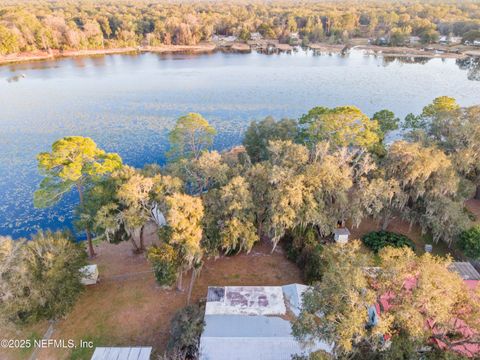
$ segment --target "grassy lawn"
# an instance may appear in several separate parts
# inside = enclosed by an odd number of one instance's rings
[[[95,346],[153,346],[156,353],[163,353],[169,337],[170,321],[176,311],[186,305],[186,292],[162,289],[156,283],[147,261],[143,255],[132,255],[130,243],[124,243],[116,245],[103,243],[96,246],[98,257],[92,262],[99,265],[101,279],[99,284],[87,287],[71,312],[56,324],[52,339],[70,339],[92,341]],[[207,261],[193,289],[192,298],[194,302],[205,296],[209,285],[281,285],[302,281],[299,269],[284,256],[281,247],[271,255],[271,246],[259,244],[250,253]],[[71,359],[77,360],[90,359],[94,349],[83,348],[69,349],[56,349],[51,348],[38,351],[38,359],[52,360]],[[34,333],[30,327],[16,333],[13,338],[24,338],[29,336],[42,337],[48,325],[44,326],[36,325]],[[0,353],[0,359],[5,360],[29,359],[31,351],[28,349],[22,352]],[[186,274],[183,286],[188,286],[190,274]]]

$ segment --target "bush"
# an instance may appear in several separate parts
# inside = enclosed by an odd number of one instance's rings
[[[195,359],[198,357],[198,353],[199,339],[204,327],[204,307],[197,305],[188,305],[176,313],[171,322],[170,337],[167,348],[169,353],[182,354],[184,358]]]
[[[371,232],[363,236],[362,239],[363,243],[373,251],[377,253],[383,248],[387,246],[398,247],[396,248],[405,246],[410,247],[413,251],[415,247],[413,242],[407,237],[403,235],[386,231],[379,231],[377,232]]]
[[[6,322],[19,323],[36,322],[43,319],[54,320],[63,316],[72,308],[83,288],[80,269],[87,264],[85,252],[82,245],[73,242],[70,233],[41,231],[29,241],[22,239],[14,241],[10,238],[0,237],[0,290],[0,318]]]
[[[458,247],[463,251],[466,256],[475,259],[480,259],[480,226],[478,225],[473,227],[468,230],[463,231],[460,235],[458,243]]]
[[[159,284],[165,286],[169,286],[173,285],[177,278],[178,272],[178,259],[177,254],[174,248],[170,245],[166,243],[163,243],[159,246],[153,246],[149,248],[147,253],[147,257],[152,266],[154,273],[156,279]]]

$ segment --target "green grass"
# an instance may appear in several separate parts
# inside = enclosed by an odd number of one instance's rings
[[[81,339],[84,341],[89,341],[93,342],[93,347],[83,347],[85,348],[78,347],[73,350],[70,355],[69,359],[72,360],[90,360],[95,348],[98,346],[101,346],[106,344],[106,340],[104,337],[100,336],[94,337],[96,336],[86,336]]]
[[[33,331],[28,335],[27,339],[30,340],[31,347],[20,348],[20,350],[19,351],[22,356],[22,358],[31,353],[33,349],[33,347],[35,340],[39,340],[42,339],[43,336],[39,334],[35,331]]]

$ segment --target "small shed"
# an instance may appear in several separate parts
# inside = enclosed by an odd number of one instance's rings
[[[91,360],[150,360],[151,357],[152,347],[97,347],[94,352]]]
[[[349,239],[350,231],[346,228],[338,228],[334,230],[334,238],[335,242],[343,244],[347,243]]]
[[[81,268],[80,271],[82,273],[82,277],[81,282],[84,285],[93,285],[97,283],[99,275],[98,268],[96,264],[90,264],[92,265],[88,265]]]

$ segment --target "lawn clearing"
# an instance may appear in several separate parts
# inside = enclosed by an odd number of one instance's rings
[[[57,339],[75,339],[78,344],[79,339],[93,341],[95,346],[153,346],[156,353],[164,352],[169,337],[170,321],[176,311],[186,305],[186,292],[162,289],[156,283],[149,264],[143,255],[132,255],[130,243],[113,244],[101,243],[95,248],[98,256],[93,262],[99,265],[100,275],[100,283],[86,288],[72,311],[62,320],[57,323],[52,338]],[[192,295],[192,302],[206,296],[208,285],[281,285],[298,282],[302,282],[299,269],[285,257],[280,247],[271,255],[271,247],[267,244],[259,244],[248,254],[243,254],[206,261],[201,273],[195,284]],[[38,359],[50,360],[55,359],[90,359],[93,349],[58,349],[48,348],[38,352]],[[28,359],[30,352],[0,354],[0,359]],[[184,285],[189,284],[189,273],[185,278]],[[154,237],[151,232],[150,239]]]

